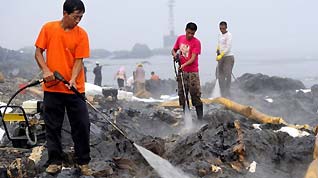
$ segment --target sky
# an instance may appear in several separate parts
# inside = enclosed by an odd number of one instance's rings
[[[288,57],[293,56],[318,57],[318,51],[318,21],[317,0],[225,0],[221,1],[205,0],[175,0],[174,15],[174,29],[177,35],[184,34],[185,24],[191,21],[199,25],[195,36],[200,39],[202,44],[202,55],[214,55],[218,32],[218,23],[223,20],[228,21],[228,30],[233,34],[233,51],[237,54],[243,54]],[[117,50],[130,50],[135,43],[147,44],[151,49],[163,47],[163,35],[169,34],[168,23],[168,0],[83,0],[86,7],[86,12],[80,24],[89,34],[91,48],[98,48],[112,51]],[[0,47],[12,49],[18,49],[27,46],[33,46],[42,25],[49,21],[62,19],[62,10],[63,0],[1,0],[0,11]]]

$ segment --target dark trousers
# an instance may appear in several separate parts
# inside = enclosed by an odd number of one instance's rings
[[[47,161],[51,164],[62,164],[62,156],[61,133],[65,112],[66,109],[71,128],[71,133],[74,144],[75,152],[76,159],[78,164],[88,164],[90,160],[90,147],[89,143],[90,125],[87,107],[86,103],[74,94],[69,94],[48,92],[44,92],[44,117],[46,128],[46,135],[49,160]]]
[[[95,85],[101,86],[102,84],[102,77],[100,76],[95,76],[94,82],[94,86]]]
[[[217,67],[218,75],[217,73],[218,77],[219,83],[222,97],[229,97],[230,95],[231,79],[232,71],[234,64],[234,56],[224,56],[218,63],[218,69]]]
[[[118,78],[117,81],[119,89],[123,89],[124,87],[124,79]]]

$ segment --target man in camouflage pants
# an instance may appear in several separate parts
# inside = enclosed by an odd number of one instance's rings
[[[179,103],[185,110],[185,94],[188,99],[188,93],[190,93],[193,107],[195,106],[198,119],[202,119],[203,115],[203,105],[201,99],[200,100],[201,95],[200,82],[198,66],[198,56],[201,52],[201,44],[199,40],[193,36],[198,28],[195,23],[190,22],[186,26],[186,30],[185,28],[186,34],[184,35],[180,35],[177,40],[171,52],[174,59],[178,58],[177,57],[177,51],[181,52],[180,57],[180,64],[178,76],[177,75],[178,87]],[[181,75],[184,77],[182,82]]]

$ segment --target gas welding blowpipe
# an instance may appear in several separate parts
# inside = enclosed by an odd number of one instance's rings
[[[117,125],[107,118],[106,119],[105,115],[89,102],[85,96],[80,93],[79,92],[74,86],[71,86],[70,89],[71,90],[79,97],[91,107],[95,111],[99,114],[109,123],[119,132],[128,140],[132,143],[134,143],[134,141],[129,138],[128,137]],[[55,71],[54,70],[54,74],[53,72],[55,79],[56,79],[64,83],[65,84],[69,85],[70,83],[66,80],[64,78],[59,72]]]

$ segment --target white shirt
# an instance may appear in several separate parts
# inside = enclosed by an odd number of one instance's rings
[[[231,52],[232,44],[232,34],[229,32],[228,32],[224,34],[220,33],[218,37],[218,46],[220,51],[221,52],[219,53],[224,52],[224,56],[230,56],[235,55]]]
[[[130,87],[133,85],[134,81],[133,76],[132,76],[128,78],[127,81],[127,86]]]

